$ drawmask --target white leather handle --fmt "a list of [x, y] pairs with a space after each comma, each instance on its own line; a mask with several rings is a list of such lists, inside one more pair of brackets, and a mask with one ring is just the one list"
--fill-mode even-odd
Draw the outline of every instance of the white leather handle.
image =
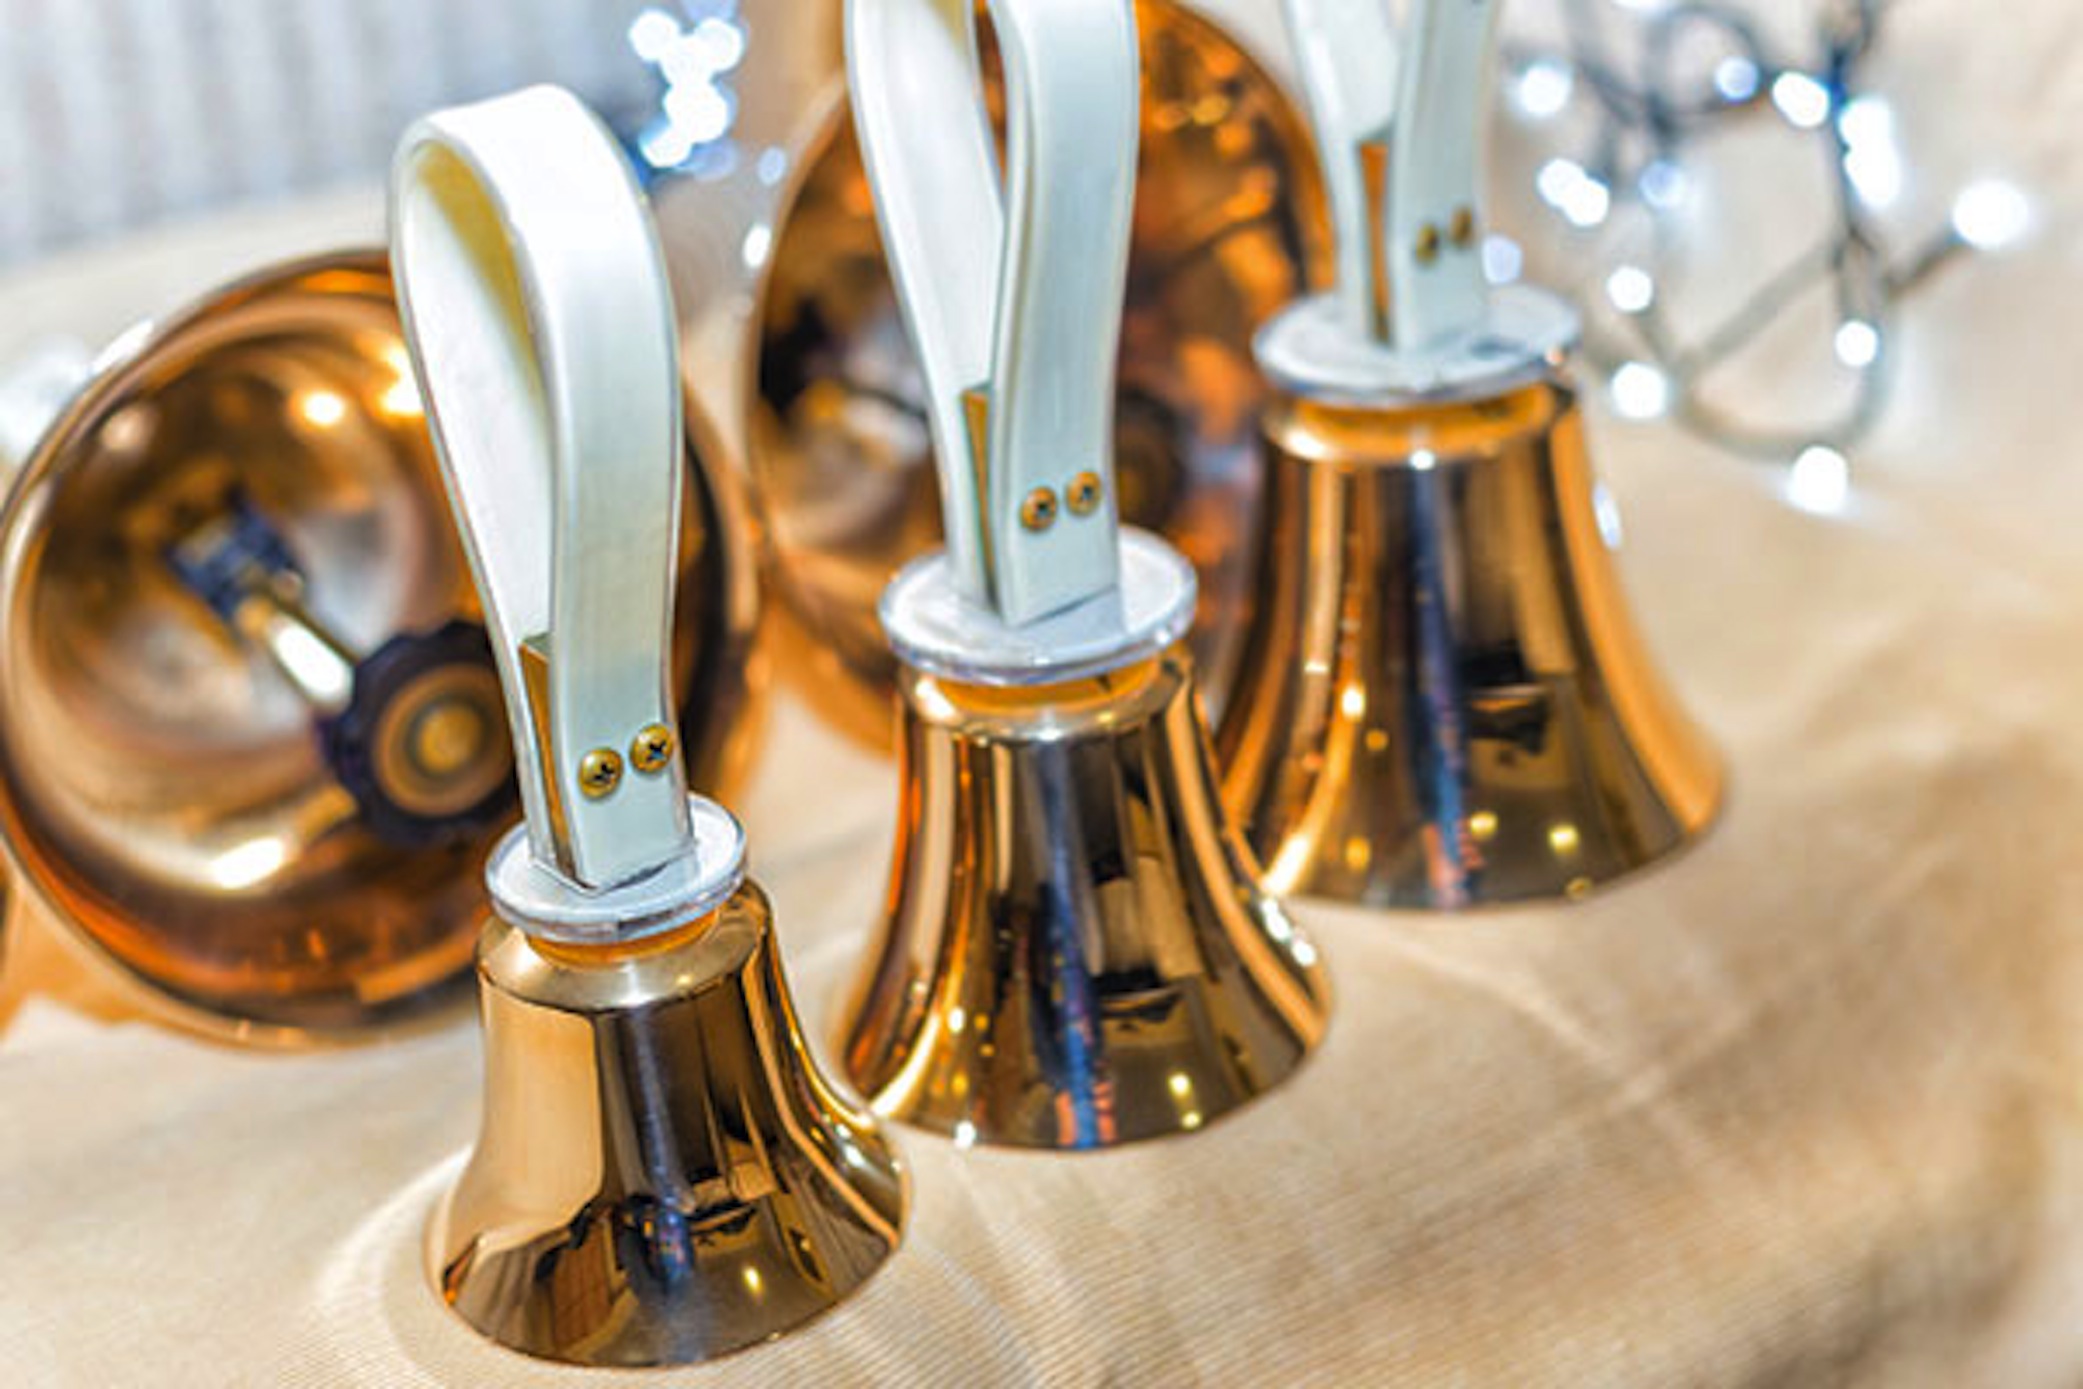
[[[965, 592], [1011, 625], [1031, 622], [1114, 588], [1119, 578], [1113, 471], [1113, 399], [1138, 139], [1139, 64], [1131, 0], [989, 0], [1006, 76], [1007, 172], [1001, 187], [980, 85], [973, 0], [849, 0], [848, 61], [856, 120], [894, 280], [924, 373], [940, 473], [950, 558]], [[1076, 480], [1087, 473], [1100, 482], [1097, 506], [1072, 506]], [[1045, 524], [1030, 500], [1047, 496]]]
[[1482, 127], [1492, 88], [1496, 16], [1502, 0], [1416, 0], [1409, 13], [1390, 160], [1387, 231], [1392, 343], [1402, 348], [1423, 349], [1450, 341], [1482, 323], [1488, 311], [1488, 288], [1482, 272]]
[[[659, 770], [640, 772], [631, 746], [643, 729], [674, 727], [667, 665], [682, 467], [679, 378], [670, 294], [656, 234], [631, 171], [611, 137], [583, 103], [559, 88], [540, 87], [426, 117], [404, 136], [393, 170], [390, 242], [404, 321], [449, 490], [486, 610], [510, 711], [531, 841], [537, 860], [588, 890], [616, 886], [688, 854], [694, 846], [678, 749]], [[609, 791], [580, 781], [590, 753], [611, 753], [619, 773]]]
[[1377, 340], [1387, 336], [1386, 193], [1385, 172], [1396, 106], [1398, 45], [1384, 0], [1285, 0], [1285, 14], [1299, 66], [1331, 208], [1341, 313], [1350, 331]]
[[1481, 127], [1491, 88], [1496, 13], [1501, 0], [1411, 0], [1401, 49], [1384, 0], [1286, 0], [1286, 11], [1330, 193], [1337, 251], [1341, 315], [1351, 332], [1401, 349], [1424, 350], [1449, 342], [1485, 321], [1489, 291], [1481, 269]]

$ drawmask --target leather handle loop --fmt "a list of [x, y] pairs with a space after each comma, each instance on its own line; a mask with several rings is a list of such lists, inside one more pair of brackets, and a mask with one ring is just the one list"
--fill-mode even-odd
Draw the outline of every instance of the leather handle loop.
[[1493, 85], [1496, 18], [1502, 0], [1416, 0], [1409, 17], [1389, 171], [1388, 254], [1392, 339], [1398, 346], [1421, 349], [1451, 340], [1481, 324], [1488, 309], [1488, 287], [1482, 271], [1482, 134]]
[[[651, 773], [635, 767], [632, 746], [643, 729], [674, 727], [667, 666], [682, 468], [679, 374], [673, 316], [663, 258], [633, 174], [612, 138], [584, 104], [560, 88], [538, 87], [426, 117], [405, 135], [393, 168], [391, 241], [404, 320], [449, 492], [483, 598], [506, 693], [536, 857], [585, 888], [613, 887], [685, 854], [692, 846], [680, 758]], [[613, 786], [601, 793], [604, 759], [618, 768]]]
[[[893, 275], [924, 373], [941, 479], [949, 552], [964, 590], [1008, 623], [1024, 624], [1112, 589], [1117, 581], [1117, 520], [1113, 500], [1113, 399], [1138, 142], [1139, 64], [1131, 0], [990, 0], [989, 9], [1004, 60], [1007, 112], [1007, 168], [1001, 182], [981, 90], [975, 14], [971, 0], [849, 0], [846, 43], [856, 119]], [[1097, 499], [1076, 483], [1087, 473], [1099, 483]], [[1051, 498], [1041, 525], [1032, 498]]]
[[1386, 0], [1286, 0], [1286, 12], [1330, 193], [1343, 317], [1352, 332], [1400, 348], [1421, 350], [1451, 339], [1482, 322], [1489, 301], [1482, 266], [1481, 133], [1490, 93], [1498, 0], [1411, 0], [1400, 44]]
[[1349, 330], [1376, 339], [1386, 338], [1389, 295], [1384, 241], [1388, 210], [1385, 177], [1395, 113], [1398, 54], [1397, 36], [1384, 0], [1285, 0], [1284, 12], [1295, 51], [1329, 197], [1336, 257], [1338, 298]]

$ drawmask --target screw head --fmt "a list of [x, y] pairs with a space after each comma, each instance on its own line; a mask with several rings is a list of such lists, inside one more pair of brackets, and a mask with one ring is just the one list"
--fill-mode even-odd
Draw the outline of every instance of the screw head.
[[1463, 207], [1454, 212], [1450, 230], [1451, 239], [1457, 247], [1466, 248], [1472, 246], [1476, 240], [1477, 224], [1475, 213], [1471, 208]]
[[630, 762], [638, 773], [654, 776], [667, 768], [676, 749], [676, 738], [672, 729], [663, 724], [652, 724], [641, 729], [633, 739], [630, 750]]
[[1055, 522], [1058, 512], [1058, 501], [1052, 489], [1044, 487], [1034, 489], [1023, 501], [1020, 512], [1020, 518], [1023, 525], [1028, 531], [1039, 532], [1047, 529]]
[[1090, 515], [1098, 509], [1103, 496], [1103, 482], [1096, 472], [1085, 471], [1077, 475], [1065, 489], [1065, 499], [1070, 510], [1074, 515], [1083, 516]]
[[1442, 234], [1437, 224], [1425, 223], [1418, 232], [1414, 252], [1417, 261], [1422, 265], [1429, 265], [1436, 261], [1440, 253], [1442, 242]]
[[587, 798], [598, 800], [612, 793], [620, 782], [623, 770], [622, 758], [611, 749], [600, 748], [587, 753], [583, 758], [579, 768], [578, 779], [581, 790]]

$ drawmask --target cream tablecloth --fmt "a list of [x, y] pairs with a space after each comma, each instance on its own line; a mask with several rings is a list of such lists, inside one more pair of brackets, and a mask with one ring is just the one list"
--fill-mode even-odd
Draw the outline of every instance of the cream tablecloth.
[[[1304, 908], [1336, 973], [1338, 1014], [1321, 1056], [1276, 1097], [1192, 1137], [1114, 1154], [1057, 1159], [968, 1151], [905, 1132], [916, 1203], [904, 1249], [860, 1297], [796, 1337], [716, 1366], [649, 1378], [554, 1371], [482, 1343], [441, 1309], [418, 1271], [419, 1228], [476, 1124], [479, 1040], [468, 1022], [390, 1049], [291, 1058], [224, 1051], [154, 1027], [60, 949], [48, 925], [16, 910], [0, 992], [0, 1381], [10, 1385], [956, 1384], [2067, 1385], [2083, 1383], [2083, 719], [2083, 483], [2070, 345], [2080, 287], [2057, 199], [2037, 249], [1936, 286], [1908, 325], [1900, 406], [1861, 462], [1852, 510], [1822, 519], [1786, 507], [1773, 477], [1664, 429], [1596, 421], [1601, 464], [1627, 510], [1626, 570], [1654, 645], [1733, 763], [1733, 798], [1714, 836], [1680, 860], [1582, 905], [1449, 919]], [[890, 833], [893, 773], [782, 699], [745, 812], [805, 1013], [823, 1024], [876, 906]], [[97, 334], [265, 256], [369, 234], [377, 209], [367, 194], [192, 230], [0, 281], [0, 361], [48, 329]], [[1994, 59], [1970, 64], [1969, 97], [2016, 115], [2067, 90], [2022, 39], [2011, 46], [2040, 86], [2016, 91]], [[2068, 168], [2051, 134], [2011, 151], [2050, 179]]]

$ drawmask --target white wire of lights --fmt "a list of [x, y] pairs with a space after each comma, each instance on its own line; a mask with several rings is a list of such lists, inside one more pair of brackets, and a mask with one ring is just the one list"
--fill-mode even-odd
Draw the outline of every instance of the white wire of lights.
[[[1902, 193], [1906, 171], [1888, 101], [1862, 91], [1859, 77], [1879, 35], [1885, 0], [1825, 0], [1816, 59], [1805, 62], [1774, 52], [1742, 7], [1708, 0], [1560, 0], [1565, 34], [1558, 49], [1508, 48], [1511, 100], [1523, 117], [1551, 122], [1582, 102], [1592, 113], [1588, 146], [1579, 157], [1556, 156], [1539, 167], [1534, 192], [1558, 218], [1579, 231], [1601, 228], [1625, 209], [1639, 209], [1652, 229], [1648, 253], [1602, 269], [1602, 289], [1626, 330], [1588, 335], [1586, 354], [1607, 375], [1614, 408], [1631, 419], [1669, 417], [1735, 451], [1787, 466], [1786, 491], [1793, 505], [1824, 514], [1844, 509], [1852, 488], [1847, 454], [1873, 427], [1886, 403], [1893, 359], [1892, 340], [1898, 303], [1956, 256], [2010, 246], [2032, 229], [2033, 204], [2016, 186], [1994, 179], [1973, 183], [1957, 193], [1949, 223], [1903, 253], [1891, 250], [1878, 219]], [[1834, 181], [1834, 217], [1822, 238], [1772, 274], [1746, 302], [1701, 332], [1681, 333], [1663, 302], [1663, 271], [1684, 234], [1679, 223], [1691, 190], [1687, 156], [1692, 143], [1728, 122], [1770, 114], [1823, 144]], [[1759, 423], [1710, 401], [1701, 387], [1709, 375], [1751, 345], [1819, 284], [1832, 296], [1837, 316], [1830, 349], [1854, 385], [1845, 404], [1828, 417], [1796, 429]], [[1494, 236], [1485, 251], [1492, 279], [1516, 279], [1523, 256], [1518, 245]], [[1622, 56], [1610, 24], [1634, 25], [1629, 55]]]

